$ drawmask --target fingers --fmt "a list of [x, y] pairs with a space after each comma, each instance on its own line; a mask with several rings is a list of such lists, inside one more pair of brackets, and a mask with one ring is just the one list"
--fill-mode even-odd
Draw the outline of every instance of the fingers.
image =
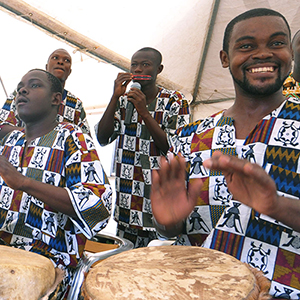
[[189, 199], [191, 210], [197, 203], [197, 198], [199, 197], [201, 190], [203, 186], [203, 181], [200, 179], [196, 179], [194, 180], [189, 185]]
[[240, 159], [234, 156], [225, 155], [220, 152], [221, 151], [217, 151], [213, 153], [212, 157], [208, 159], [203, 162], [203, 166], [209, 169], [223, 171], [224, 173], [239, 172], [245, 172], [245, 166], [247, 165], [251, 165], [251, 163], [250, 162], [246, 160]]

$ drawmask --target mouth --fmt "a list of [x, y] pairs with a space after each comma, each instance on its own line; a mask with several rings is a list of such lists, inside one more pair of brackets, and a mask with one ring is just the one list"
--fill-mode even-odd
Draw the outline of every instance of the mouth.
[[54, 70], [63, 71], [64, 72], [66, 71], [62, 68], [56, 67], [58, 68], [54, 68]]
[[24, 97], [18, 97], [16, 100], [16, 105], [20, 105], [25, 104], [29, 101]]
[[255, 67], [247, 68], [246, 70], [250, 73], [272, 73], [278, 68], [274, 66], [265, 66], [263, 67]]

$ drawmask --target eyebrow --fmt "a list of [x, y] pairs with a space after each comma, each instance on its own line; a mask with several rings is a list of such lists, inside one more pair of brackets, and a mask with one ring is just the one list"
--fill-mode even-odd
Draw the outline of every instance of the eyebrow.
[[[235, 41], [236, 43], [240, 42], [244, 40], [250, 39], [251, 40], [255, 40], [255, 37], [249, 35], [247, 36], [243, 36], [239, 38]], [[280, 31], [278, 32], [273, 33], [270, 37], [271, 38], [278, 36], [283, 36], [287, 37], [288, 35], [287, 33]]]

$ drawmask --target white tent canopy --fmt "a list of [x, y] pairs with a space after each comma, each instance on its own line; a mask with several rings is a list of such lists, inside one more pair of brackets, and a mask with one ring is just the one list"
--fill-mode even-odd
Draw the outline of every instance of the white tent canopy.
[[[294, 34], [300, 27], [300, 6], [298, 0], [287, 0], [283, 2], [278, 0], [153, 0], [149, 1], [137, 0], [112, 0], [108, 1], [92, 0], [83, 1], [71, 0], [54, 0], [50, 1], [30, 0], [25, 2], [20, 0], [0, 1], [1, 18], [5, 23], [2, 27], [13, 42], [7, 42], [8, 38], [2, 39], [1, 74], [4, 84], [8, 81], [7, 74], [19, 75], [14, 80], [14, 87], [23, 74], [30, 69], [38, 66], [37, 54], [43, 53], [43, 64], [38, 67], [44, 67], [48, 56], [55, 48], [49, 48], [53, 40], [65, 45], [60, 46], [72, 51], [74, 56], [73, 72], [66, 86], [77, 95], [79, 91], [87, 112], [91, 114], [103, 110], [109, 101], [113, 85], [117, 72], [128, 69], [131, 56], [138, 49], [147, 46], [153, 47], [161, 51], [165, 68], [158, 81], [163, 86], [183, 91], [192, 104], [194, 119], [202, 118], [218, 110], [230, 106], [234, 95], [232, 82], [228, 70], [222, 68], [219, 59], [219, 52], [222, 46], [223, 33], [226, 25], [233, 17], [249, 9], [260, 7], [270, 8], [281, 12], [287, 19]], [[3, 68], [4, 62], [10, 61], [10, 70]], [[71, 90], [69, 83], [76, 82]], [[31, 65], [24, 71], [21, 66], [26, 66]], [[45, 33], [48, 41], [44, 42]], [[29, 48], [30, 54], [25, 54]], [[13, 32], [18, 26], [17, 33]], [[12, 86], [8, 92], [12, 92]]]

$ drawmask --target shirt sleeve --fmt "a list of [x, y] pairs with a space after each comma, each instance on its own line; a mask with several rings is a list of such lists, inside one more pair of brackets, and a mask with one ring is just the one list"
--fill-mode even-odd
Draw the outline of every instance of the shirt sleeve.
[[177, 130], [182, 127], [190, 123], [190, 110], [188, 102], [183, 94], [177, 91], [174, 91], [170, 98], [170, 99], [166, 108], [167, 112], [164, 118], [163, 126], [163, 130], [166, 132], [168, 140], [170, 140]]
[[15, 92], [14, 92], [7, 98], [3, 106], [0, 111], [0, 126], [3, 125], [22, 126], [22, 121], [19, 119], [18, 118], [16, 113], [15, 96]]
[[69, 195], [77, 217], [72, 219], [77, 228], [89, 239], [93, 236], [107, 225], [111, 213], [112, 197], [112, 190], [107, 177], [102, 166], [92, 139], [88, 134], [84, 134], [81, 130], [76, 130], [66, 139], [65, 148], [65, 161], [66, 159], [65, 169], [66, 189]]

